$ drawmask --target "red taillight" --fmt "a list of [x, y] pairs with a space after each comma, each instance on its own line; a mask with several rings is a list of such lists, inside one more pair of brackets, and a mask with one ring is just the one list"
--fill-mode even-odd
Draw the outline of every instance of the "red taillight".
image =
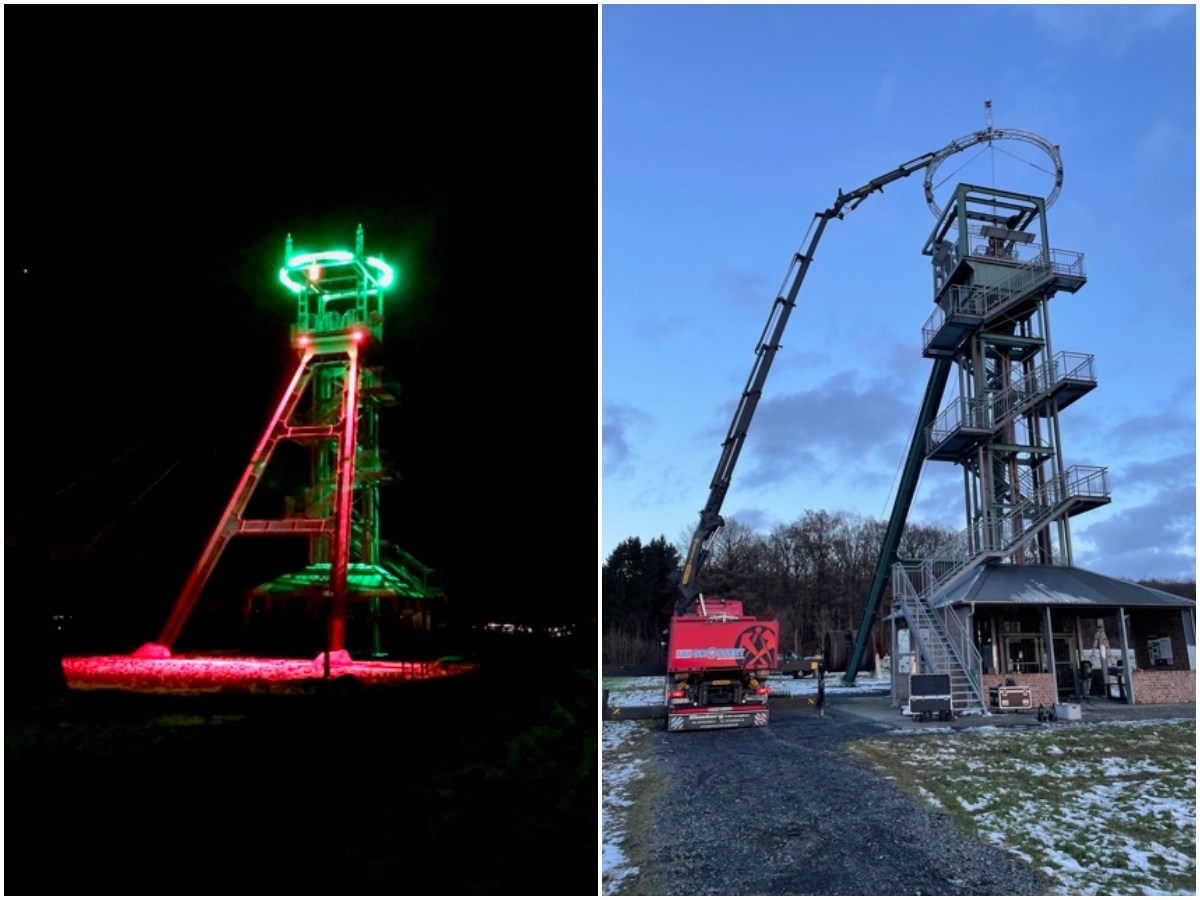
[[686, 696], [686, 690], [669, 690], [667, 693], [667, 699], [684, 699]]
[[770, 693], [770, 687], [765, 685], [755, 689], [754, 693], [761, 695], [765, 695]]

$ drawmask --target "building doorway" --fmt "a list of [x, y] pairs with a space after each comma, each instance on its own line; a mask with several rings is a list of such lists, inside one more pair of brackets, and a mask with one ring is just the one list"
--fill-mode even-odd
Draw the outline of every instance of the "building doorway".
[[[1043, 635], [1031, 633], [1005, 634], [1002, 645], [1003, 657], [1001, 661], [1002, 672], [1014, 674], [1049, 673], [1049, 660]], [[1053, 638], [1056, 678], [1061, 693], [1076, 694], [1075, 677], [1077, 654], [1070, 634], [1055, 634]]]

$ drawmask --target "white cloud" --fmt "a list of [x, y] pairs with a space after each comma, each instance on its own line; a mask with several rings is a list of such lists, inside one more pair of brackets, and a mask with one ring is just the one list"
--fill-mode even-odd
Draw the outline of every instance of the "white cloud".
[[633, 474], [634, 465], [638, 458], [631, 445], [628, 431], [640, 426], [644, 426], [652, 421], [651, 417], [643, 411], [632, 406], [607, 402], [604, 406], [602, 428], [602, 454], [603, 474], [607, 477], [613, 477]]

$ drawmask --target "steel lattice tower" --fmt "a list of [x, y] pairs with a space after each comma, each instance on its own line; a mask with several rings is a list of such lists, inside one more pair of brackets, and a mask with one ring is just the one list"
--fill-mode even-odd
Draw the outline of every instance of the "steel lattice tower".
[[[328, 620], [327, 649], [330, 654], [344, 651], [349, 574], [358, 567], [376, 568], [380, 562], [379, 517], [379, 484], [386, 477], [379, 446], [378, 409], [395, 401], [382, 379], [381, 370], [362, 366], [363, 348], [382, 341], [385, 292], [394, 281], [394, 270], [379, 258], [364, 255], [362, 226], [358, 225], [354, 252], [334, 251], [294, 254], [290, 234], [279, 279], [297, 298], [297, 319], [291, 330], [291, 343], [300, 358], [282, 397], [216, 527], [176, 601], [156, 644], [145, 645], [135, 656], [168, 655], [230, 540], [239, 535], [308, 536], [310, 572], [320, 572]], [[276, 449], [285, 441], [308, 447], [311, 461], [309, 486], [287, 502], [283, 517], [271, 519], [245, 518], [246, 510]]]
[[[1059, 413], [1097, 386], [1092, 355], [1053, 350], [1048, 303], [1058, 291], [1076, 292], [1086, 283], [1082, 253], [1050, 248], [1044, 198], [960, 183], [922, 250], [933, 262], [934, 311], [923, 328], [923, 352], [934, 364], [910, 458], [952, 462], [962, 468], [966, 529], [922, 562], [897, 562], [892, 568], [893, 603], [905, 619], [927, 671], [947, 675], [953, 710], [986, 707], [980, 676], [982, 661], [967, 622], [953, 604], [939, 603], [946, 591], [971, 567], [990, 562], [1072, 566], [1070, 518], [1110, 502], [1106, 468], [1065, 465]], [[953, 373], [958, 395], [936, 415], [933, 411]]]
[[963, 469], [966, 525], [959, 559], [973, 559], [980, 555], [1022, 563], [1072, 565], [1070, 517], [1110, 501], [1105, 468], [1065, 465], [1059, 413], [1097, 386], [1093, 355], [1053, 349], [1048, 302], [1059, 291], [1074, 293], [1086, 283], [1082, 253], [1050, 248], [1044, 198], [961, 183], [922, 251], [933, 260], [935, 310], [923, 328], [923, 353], [928, 358], [953, 360], [958, 394], [925, 430], [926, 459], [955, 462]]

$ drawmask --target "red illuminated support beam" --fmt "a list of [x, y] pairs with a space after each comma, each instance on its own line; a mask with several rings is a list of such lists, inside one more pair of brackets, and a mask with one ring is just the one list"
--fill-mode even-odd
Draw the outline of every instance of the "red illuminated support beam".
[[347, 578], [350, 549], [357, 439], [359, 373], [358, 360], [358, 343], [362, 333], [356, 332], [348, 349], [349, 361], [345, 379], [342, 413], [344, 425], [338, 460], [338, 476], [331, 574], [331, 587], [334, 602], [329, 621], [327, 650], [331, 653], [344, 650]]
[[240, 520], [237, 524], [237, 533], [250, 534], [274, 534], [283, 535], [306, 534], [320, 534], [329, 531], [329, 520], [323, 519], [314, 519], [295, 518], [291, 519], [270, 519], [266, 520], [248, 519]]
[[311, 347], [305, 349], [300, 362], [233, 495], [206, 546], [199, 561], [190, 574], [158, 639], [158, 644], [169, 650], [177, 638], [230, 539], [239, 529], [239, 520], [258, 484], [261, 475], [280, 437], [282, 426], [292, 415], [312, 374], [310, 365], [314, 352]]

